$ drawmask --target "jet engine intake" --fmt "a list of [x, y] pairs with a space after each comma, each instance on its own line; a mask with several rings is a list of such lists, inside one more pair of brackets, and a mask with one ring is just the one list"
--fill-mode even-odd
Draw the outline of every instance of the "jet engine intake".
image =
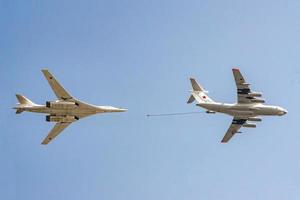
[[74, 102], [55, 102], [47, 101], [46, 103], [46, 107], [50, 108], [59, 109], [73, 109], [77, 107], [76, 103]]
[[47, 115], [46, 117], [46, 121], [49, 122], [54, 122], [67, 123], [71, 123], [76, 121], [79, 119], [75, 116], [61, 116]]
[[255, 124], [246, 123], [242, 126], [244, 127], [251, 128], [256, 128], [256, 125]]

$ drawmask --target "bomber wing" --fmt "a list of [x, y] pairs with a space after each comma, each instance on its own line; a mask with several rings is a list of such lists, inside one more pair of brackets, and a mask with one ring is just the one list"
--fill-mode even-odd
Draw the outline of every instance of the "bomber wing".
[[61, 85], [49, 71], [45, 69], [46, 70], [42, 70], [43, 73], [48, 82], [52, 89], [55, 94], [59, 100], [70, 101], [75, 102], [77, 103], [79, 107], [84, 108], [89, 108], [93, 109], [94, 108], [93, 105], [91, 105], [82, 101], [80, 101], [71, 96]]
[[64, 123], [58, 122], [60, 123], [56, 123], [55, 125], [47, 136], [43, 141], [42, 144], [45, 145], [46, 145], [51, 141], [58, 135], [66, 128], [72, 123]]
[[48, 82], [58, 99], [63, 100], [69, 100], [74, 98], [60, 85], [60, 84], [55, 78], [49, 71], [45, 69], [46, 70], [42, 70], [43, 73]]
[[244, 78], [239, 69], [235, 68], [233, 69], [232, 69], [235, 81], [237, 88], [237, 97], [238, 103], [242, 103], [240, 104], [247, 103], [262, 103], [266, 102], [262, 99], [259, 99], [255, 97], [259, 97], [263, 96], [259, 93], [252, 92], [249, 86], [251, 85], [247, 83], [246, 82]]

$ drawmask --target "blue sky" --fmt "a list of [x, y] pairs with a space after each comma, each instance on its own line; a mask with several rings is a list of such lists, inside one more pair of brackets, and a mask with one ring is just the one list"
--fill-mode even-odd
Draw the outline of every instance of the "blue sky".
[[[150, 1], [140, 0], [118, 1], [114, 0], [106, 1], [9, 1], [1, 0], [0, 5], [0, 23], [1, 27], [0, 48], [1, 119], [0, 146], [0, 199], [26, 200], [51, 199], [94, 200], [98, 199], [113, 200], [125, 199], [134, 200], [160, 200], [204, 199], [221, 200], [243, 199], [247, 200], [284, 199], [295, 200], [300, 198], [300, 162], [298, 154], [300, 150], [298, 121], [300, 78], [300, 45], [299, 1], [236, 1], [232, 0], [226, 1]], [[187, 112], [200, 110], [195, 106], [186, 104], [190, 87], [188, 78], [193, 75], [210, 93], [210, 97], [217, 101], [236, 102], [236, 90], [231, 71], [232, 66], [238, 66], [254, 90], [262, 91], [267, 103], [282, 106], [289, 111], [288, 116], [264, 118], [257, 129], [243, 129], [244, 133], [234, 137], [228, 145], [219, 143], [232, 119], [224, 115], [195, 115], [158, 118], [146, 118], [147, 113]], [[97, 115], [73, 124], [48, 146], [39, 145], [54, 124], [45, 122], [45, 116], [29, 113], [15, 114], [11, 108], [16, 104], [15, 93], [23, 94], [35, 102], [42, 104], [56, 98], [39, 70], [47, 67], [73, 96], [96, 105], [110, 105], [130, 109], [127, 113]]]

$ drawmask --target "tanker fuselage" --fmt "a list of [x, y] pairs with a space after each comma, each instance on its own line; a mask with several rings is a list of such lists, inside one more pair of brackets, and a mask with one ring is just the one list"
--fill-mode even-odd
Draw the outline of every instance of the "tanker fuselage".
[[281, 116], [287, 113], [288, 112], [284, 109], [278, 106], [266, 105], [260, 104], [262, 103], [241, 104], [236, 103], [236, 104], [221, 103], [213, 102], [206, 102], [204, 103], [199, 103], [196, 105], [211, 111], [218, 112], [230, 115], [236, 117], [246, 117], [265, 116], [273, 116], [273, 115], [277, 116]]

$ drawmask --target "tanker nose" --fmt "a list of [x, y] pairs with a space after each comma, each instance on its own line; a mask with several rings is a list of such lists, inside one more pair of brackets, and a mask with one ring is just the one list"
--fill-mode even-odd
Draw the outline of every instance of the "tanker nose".
[[284, 109], [281, 109], [279, 114], [280, 116], [284, 115], [288, 113], [288, 111]]
[[285, 115], [286, 114], [289, 112], [286, 110], [283, 111]]

